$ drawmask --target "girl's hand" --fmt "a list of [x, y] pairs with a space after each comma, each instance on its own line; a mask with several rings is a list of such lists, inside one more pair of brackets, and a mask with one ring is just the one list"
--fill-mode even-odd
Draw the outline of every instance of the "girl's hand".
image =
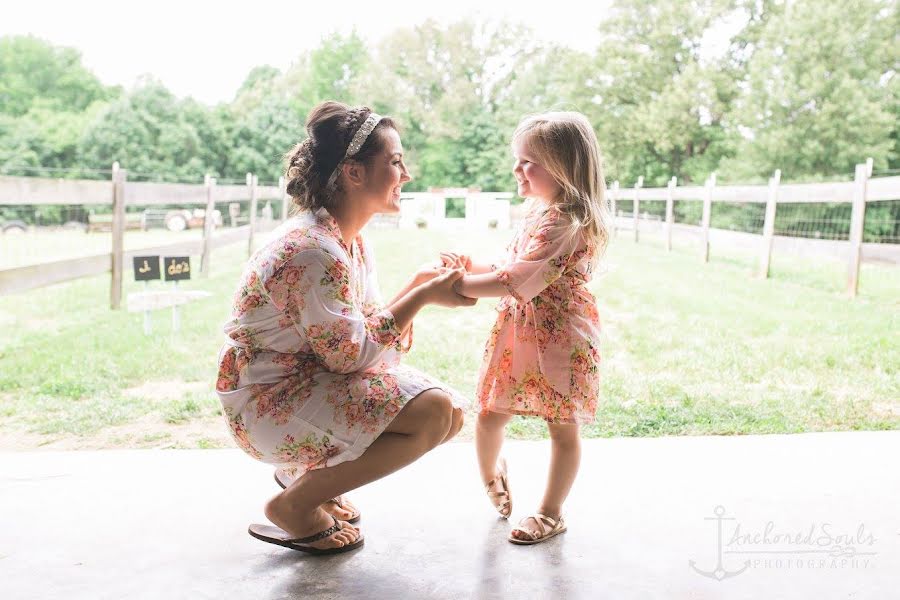
[[459, 295], [454, 289], [454, 284], [465, 275], [464, 269], [453, 269], [439, 275], [421, 286], [422, 292], [427, 303], [447, 307], [472, 306], [476, 303], [476, 299]]
[[451, 269], [462, 268], [467, 272], [471, 271], [472, 265], [471, 257], [451, 252], [441, 252], [440, 256], [443, 266]]

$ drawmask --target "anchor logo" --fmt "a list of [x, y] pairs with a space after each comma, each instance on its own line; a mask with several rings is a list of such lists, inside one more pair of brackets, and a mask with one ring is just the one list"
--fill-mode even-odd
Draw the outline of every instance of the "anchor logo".
[[723, 531], [722, 522], [726, 520], [736, 520], [733, 518], [724, 518], [725, 508], [719, 504], [714, 510], [716, 517], [706, 517], [705, 520], [713, 520], [717, 521], [718, 538], [718, 561], [715, 569], [711, 571], [705, 571], [698, 568], [694, 560], [689, 560], [689, 566], [699, 575], [720, 581], [724, 579], [736, 576], [744, 572], [750, 565], [750, 560], [746, 561], [741, 569], [736, 571], [729, 571], [724, 568], [723, 563], [723, 553], [722, 549], [723, 541]]

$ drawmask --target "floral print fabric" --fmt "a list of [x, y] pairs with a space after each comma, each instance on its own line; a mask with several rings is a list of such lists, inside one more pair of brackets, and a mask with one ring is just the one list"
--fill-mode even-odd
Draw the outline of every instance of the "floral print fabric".
[[463, 407], [467, 403], [459, 394], [417, 370], [400, 364], [401, 356], [412, 348], [412, 326], [402, 333], [380, 298], [373, 255], [360, 235], [347, 247], [334, 220], [323, 208], [315, 213], [305, 212], [286, 222], [275, 233], [272, 240], [249, 260], [234, 298], [231, 319], [225, 324], [226, 342], [220, 352], [216, 388], [223, 405], [225, 418], [237, 444], [255, 459], [282, 466], [296, 474], [357, 458], [380, 435], [408, 401], [425, 390], [438, 387], [449, 391], [455, 407]]
[[587, 244], [579, 230], [571, 226], [571, 219], [556, 207], [538, 204], [530, 210], [508, 248], [505, 263], [494, 267], [500, 281], [510, 292], [497, 304], [498, 315], [487, 342], [477, 384], [476, 395], [480, 411], [537, 416], [551, 423], [593, 423], [600, 389], [599, 364], [600, 321], [595, 298], [584, 286], [592, 277], [594, 249]]

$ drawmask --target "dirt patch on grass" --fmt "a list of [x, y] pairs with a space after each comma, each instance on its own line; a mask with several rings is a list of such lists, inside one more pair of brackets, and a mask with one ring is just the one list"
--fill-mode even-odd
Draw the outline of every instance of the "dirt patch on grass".
[[35, 433], [12, 426], [0, 426], [0, 451], [51, 450], [71, 450], [122, 449], [221, 448], [235, 446], [222, 417], [206, 417], [194, 419], [184, 423], [173, 424], [165, 422], [164, 416], [150, 413], [131, 423], [106, 428], [91, 436], [81, 436]]
[[878, 416], [893, 419], [900, 419], [900, 404], [896, 403], [892, 403], [874, 402], [872, 405], [873, 412]]

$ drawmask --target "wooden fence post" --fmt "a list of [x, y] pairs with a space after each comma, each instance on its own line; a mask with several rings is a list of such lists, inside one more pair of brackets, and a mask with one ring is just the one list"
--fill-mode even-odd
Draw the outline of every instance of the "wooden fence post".
[[707, 180], [705, 193], [703, 203], [702, 226], [702, 259], [704, 263], [708, 263], [709, 259], [709, 231], [711, 216], [712, 195], [716, 184], [716, 174], [714, 171]]
[[110, 265], [111, 269], [110, 308], [115, 311], [121, 307], [123, 282], [124, 262], [125, 199], [124, 194], [124, 188], [127, 172], [119, 167], [119, 162], [114, 162], [112, 170], [112, 215], [111, 232], [112, 236], [111, 259]]
[[635, 184], [633, 194], [633, 217], [634, 239], [636, 243], [639, 241], [639, 190], [643, 184], [643, 176], [639, 176]]
[[248, 239], [248, 257], [252, 256], [254, 247], [254, 235], [256, 226], [257, 208], [257, 194], [258, 176], [248, 173], [247, 176], [248, 184], [250, 187], [250, 210], [249, 223], [250, 229]]
[[781, 172], [779, 168], [770, 179], [767, 194], [767, 198], [763, 231], [762, 248], [758, 273], [758, 277], [764, 278], [768, 278], [770, 270], [771, 257], [774, 235], [774, 223], [776, 215], [778, 189], [780, 182]]
[[867, 183], [869, 175], [869, 164], [857, 164], [855, 170], [855, 176], [853, 189], [851, 219], [849, 236], [850, 250], [847, 291], [852, 298], [858, 294], [859, 274], [861, 255], [861, 248], [864, 235], [864, 228], [867, 188]]
[[216, 183], [216, 179], [207, 174], [205, 177], [205, 183], [207, 194], [207, 202], [204, 220], [203, 239], [201, 261], [201, 277], [209, 277], [212, 238], [214, 227], [214, 212], [215, 208], [214, 193]]
[[615, 180], [612, 185], [610, 199], [610, 208], [612, 215], [612, 223], [613, 235], [617, 235], [617, 201], [619, 190], [619, 181]]
[[672, 233], [674, 218], [673, 206], [674, 198], [674, 190], [677, 184], [677, 177], [673, 176], [668, 183], [667, 189], [665, 221], [666, 247], [667, 251], [671, 251], [672, 247]]

